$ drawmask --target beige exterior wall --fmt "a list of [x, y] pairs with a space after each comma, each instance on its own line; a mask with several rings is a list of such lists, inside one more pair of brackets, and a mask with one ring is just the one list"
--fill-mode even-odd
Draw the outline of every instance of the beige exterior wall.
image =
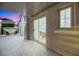
[[[76, 4], [72, 3], [62, 3], [55, 6], [51, 6], [53, 7], [46, 10], [43, 12], [42, 12], [36, 16], [31, 19], [33, 19], [30, 23], [30, 39], [31, 39], [35, 38], [33, 36], [33, 20], [35, 20], [35, 19], [40, 17], [45, 16], [47, 17], [46, 21], [47, 20], [46, 22], [47, 24], [46, 28], [47, 26], [46, 31], [47, 31], [46, 34], [47, 32], [46, 37], [47, 35], [46, 40], [46, 46], [51, 49], [63, 55], [79, 55], [78, 51], [79, 53], [79, 32], [75, 30], [77, 30], [79, 29], [74, 26], [78, 26], [77, 27], [79, 26], [79, 21], [78, 19], [79, 15], [78, 17], [79, 13], [78, 9], [79, 11], [79, 5], [78, 7], [79, 3]], [[70, 29], [65, 29], [61, 30], [63, 29], [58, 29], [58, 10], [62, 8], [67, 7], [67, 6], [71, 6], [73, 10], [72, 13], [73, 17], [72, 18], [73, 23], [72, 21], [72, 28]], [[76, 10], [76, 13], [73, 11]], [[75, 22], [73, 21], [76, 20]], [[76, 14], [73, 14], [74, 13]]]
[[78, 32], [79, 30], [79, 3], [76, 3], [75, 6], [75, 11], [76, 9], [75, 13], [75, 15], [76, 13], [75, 18], [76, 16], [75, 25], [76, 23], [75, 28]]

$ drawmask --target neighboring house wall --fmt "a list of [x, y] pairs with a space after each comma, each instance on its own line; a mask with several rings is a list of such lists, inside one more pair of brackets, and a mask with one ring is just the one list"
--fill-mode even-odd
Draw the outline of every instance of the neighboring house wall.
[[[47, 32], [46, 37], [47, 35], [46, 39], [47, 37], [46, 42], [46, 46], [51, 49], [63, 55], [79, 55], [79, 31], [78, 33], [79, 29], [79, 3], [74, 4], [76, 3], [62, 3], [55, 6], [52, 6], [52, 8], [50, 8], [31, 18], [33, 19], [30, 23], [30, 39], [31, 39], [35, 38], [33, 36], [33, 20], [37, 19], [35, 18], [41, 18], [39, 17], [46, 16], [47, 18], [47, 26], [46, 30]], [[69, 6], [73, 7], [73, 10], [72, 15], [73, 15], [72, 19], [73, 17], [72, 22], [73, 20], [72, 24], [73, 24], [71, 29], [65, 29], [61, 30], [63, 29], [58, 29], [58, 10], [64, 7], [67, 7], [65, 6]]]

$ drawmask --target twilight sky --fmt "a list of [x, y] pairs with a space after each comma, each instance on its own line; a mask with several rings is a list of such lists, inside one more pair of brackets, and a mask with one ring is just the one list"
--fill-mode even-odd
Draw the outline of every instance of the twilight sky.
[[5, 10], [0, 10], [0, 18], [5, 18], [12, 19], [12, 21], [16, 22], [20, 20], [20, 18], [18, 14], [14, 12], [12, 12]]

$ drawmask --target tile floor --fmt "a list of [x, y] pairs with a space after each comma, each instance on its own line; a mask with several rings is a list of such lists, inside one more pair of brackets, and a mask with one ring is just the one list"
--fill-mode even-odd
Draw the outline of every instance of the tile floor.
[[31, 40], [24, 40], [24, 37], [23, 36], [15, 35], [12, 35], [8, 36], [0, 37], [0, 56], [56, 56], [60, 55], [48, 49], [44, 46], [38, 43]]

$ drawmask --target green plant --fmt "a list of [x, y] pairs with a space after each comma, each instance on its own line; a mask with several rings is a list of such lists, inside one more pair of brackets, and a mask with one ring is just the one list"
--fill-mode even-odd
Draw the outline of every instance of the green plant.
[[14, 27], [14, 23], [11, 21], [6, 21], [2, 22], [2, 27]]

